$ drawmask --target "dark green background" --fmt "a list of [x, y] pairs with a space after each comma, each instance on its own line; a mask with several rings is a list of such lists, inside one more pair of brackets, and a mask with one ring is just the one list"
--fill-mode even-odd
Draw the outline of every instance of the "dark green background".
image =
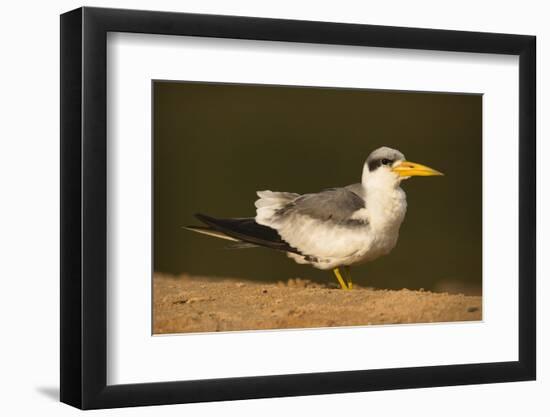
[[397, 246], [389, 255], [354, 269], [354, 281], [360, 284], [383, 288], [401, 288], [481, 292], [482, 262], [482, 99], [480, 95], [405, 92], [351, 89], [315, 88], [155, 81], [153, 85], [154, 113], [154, 269], [159, 272], [235, 277], [257, 280], [285, 280], [298, 277], [319, 281], [334, 280], [328, 272], [296, 264], [281, 253], [264, 249], [229, 250], [225, 241], [182, 230], [183, 225], [198, 224], [192, 214], [199, 212], [221, 217], [255, 216], [255, 190], [289, 191], [303, 193], [359, 182], [364, 161], [370, 152], [380, 146], [390, 146], [403, 152], [409, 160], [425, 164], [445, 173], [445, 177], [416, 177], [402, 183], [408, 198], [408, 209]]

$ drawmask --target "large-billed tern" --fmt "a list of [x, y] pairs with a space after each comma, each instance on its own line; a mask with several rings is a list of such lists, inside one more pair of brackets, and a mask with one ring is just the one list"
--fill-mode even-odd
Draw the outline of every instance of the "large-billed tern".
[[262, 246], [285, 252], [298, 263], [311, 265], [322, 270], [332, 269], [342, 289], [352, 289], [352, 281], [349, 267], [373, 260], [390, 252], [396, 245], [400, 228], [407, 209], [406, 195], [400, 186], [402, 180], [415, 176], [431, 176], [444, 174], [423, 165], [407, 161], [401, 152], [387, 147], [381, 147], [371, 153], [364, 164], [361, 182], [340, 188], [330, 188], [317, 193], [303, 194], [284, 192], [259, 191], [256, 203], [256, 216], [248, 218], [215, 218], [200, 213], [195, 216], [207, 226], [188, 226], [189, 230], [233, 241], [244, 246]]

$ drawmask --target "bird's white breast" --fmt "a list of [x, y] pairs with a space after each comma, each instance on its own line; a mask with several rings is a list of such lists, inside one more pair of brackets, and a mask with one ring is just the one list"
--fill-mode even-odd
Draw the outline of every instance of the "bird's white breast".
[[369, 244], [361, 259], [356, 262], [362, 262], [372, 260], [382, 255], [389, 253], [396, 245], [399, 234], [399, 230], [405, 216], [407, 207], [406, 196], [404, 192], [399, 186], [389, 192], [387, 190], [378, 192], [374, 189], [367, 198], [366, 205], [366, 214], [370, 228], [368, 232], [369, 236]]
[[297, 218], [279, 228], [279, 232], [284, 239], [303, 253], [313, 255], [306, 257], [289, 253], [288, 255], [299, 263], [310, 264], [320, 269], [331, 269], [338, 266], [357, 264], [373, 260], [390, 252], [396, 245], [400, 227], [406, 212], [406, 196], [402, 189], [398, 187], [391, 190], [378, 193], [374, 191], [367, 197], [366, 208], [357, 211], [352, 218], [356, 220], [362, 220], [362, 224], [337, 225], [312, 219]]

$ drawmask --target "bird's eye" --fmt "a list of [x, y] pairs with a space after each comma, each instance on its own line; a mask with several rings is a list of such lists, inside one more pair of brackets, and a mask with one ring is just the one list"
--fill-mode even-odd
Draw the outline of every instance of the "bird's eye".
[[388, 159], [382, 159], [382, 161], [381, 161], [383, 165], [387, 165], [391, 164], [392, 161]]

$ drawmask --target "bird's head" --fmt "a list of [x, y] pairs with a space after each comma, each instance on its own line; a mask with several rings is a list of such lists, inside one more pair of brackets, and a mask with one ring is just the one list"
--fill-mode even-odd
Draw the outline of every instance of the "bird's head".
[[387, 184], [398, 185], [402, 180], [407, 179], [413, 176], [439, 176], [444, 174], [424, 165], [412, 162], [406, 160], [404, 155], [397, 150], [387, 147], [382, 147], [373, 151], [368, 157], [365, 163], [363, 171], [363, 184], [367, 185], [369, 183]]

